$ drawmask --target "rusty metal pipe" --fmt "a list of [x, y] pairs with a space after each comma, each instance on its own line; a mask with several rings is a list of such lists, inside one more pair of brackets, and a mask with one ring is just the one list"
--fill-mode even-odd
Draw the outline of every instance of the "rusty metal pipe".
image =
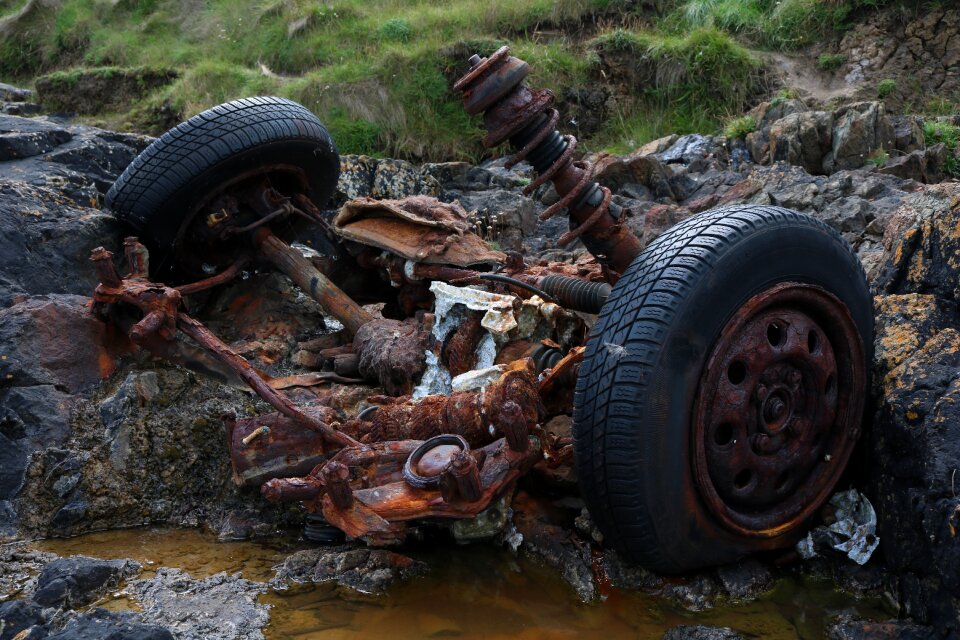
[[259, 229], [253, 238], [262, 256], [271, 262], [276, 268], [289, 277], [305, 292], [319, 304], [326, 313], [340, 321], [352, 336], [360, 327], [371, 320], [371, 316], [321, 272], [315, 268], [310, 261], [267, 229]]
[[331, 443], [344, 447], [358, 444], [354, 439], [323, 422], [303, 412], [285, 396], [271, 387], [246, 360], [231, 349], [201, 323], [181, 311], [176, 319], [178, 328], [198, 343], [211, 351], [234, 371], [264, 400], [284, 415], [307, 427], [319, 432]]

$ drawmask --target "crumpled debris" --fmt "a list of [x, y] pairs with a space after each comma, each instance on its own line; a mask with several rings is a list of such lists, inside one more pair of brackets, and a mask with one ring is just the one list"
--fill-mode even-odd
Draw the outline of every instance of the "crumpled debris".
[[483, 239], [470, 231], [470, 216], [459, 203], [445, 203], [428, 196], [412, 196], [398, 200], [379, 200], [363, 197], [347, 202], [332, 221], [335, 232], [346, 239], [377, 247], [410, 260], [435, 264], [447, 264], [462, 267], [484, 264], [504, 264], [506, 257], [504, 253], [491, 250]]
[[478, 391], [488, 386], [500, 378], [507, 369], [506, 365], [495, 365], [490, 367], [468, 371], [453, 378], [451, 382], [452, 392], [471, 391]]
[[862, 565], [868, 561], [879, 544], [879, 538], [876, 534], [877, 519], [875, 510], [869, 500], [854, 488], [847, 491], [837, 493], [828, 501], [828, 507], [832, 508], [832, 523], [817, 527], [795, 546], [802, 558], [809, 559], [819, 555], [828, 548], [844, 553], [852, 560]]
[[[514, 296], [494, 293], [469, 287], [458, 287], [434, 280], [429, 288], [435, 295], [435, 317], [432, 333], [437, 342], [442, 344], [451, 332], [464, 322], [464, 313], [468, 311], [481, 311], [485, 312], [480, 324], [486, 331], [476, 348], [475, 371], [493, 366], [497, 353], [497, 338], [505, 339], [506, 334], [517, 327], [517, 321], [514, 315]], [[450, 373], [432, 351], [428, 349], [425, 353], [426, 369], [419, 384], [413, 391], [413, 398], [420, 398], [430, 395], [444, 395], [453, 392]]]
[[435, 311], [436, 317], [445, 317], [454, 305], [461, 304], [472, 310], [485, 312], [480, 325], [494, 335], [504, 335], [518, 326], [513, 311], [515, 296], [494, 293], [469, 287], [458, 287], [439, 281], [432, 281], [430, 289], [436, 297]]

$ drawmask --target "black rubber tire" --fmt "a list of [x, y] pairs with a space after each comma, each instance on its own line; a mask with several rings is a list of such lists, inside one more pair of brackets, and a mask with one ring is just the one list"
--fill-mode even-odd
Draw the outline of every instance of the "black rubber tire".
[[606, 542], [628, 560], [660, 572], [677, 573], [732, 561], [754, 551], [783, 547], [796, 541], [804, 527], [774, 538], [744, 537], [717, 523], [700, 498], [693, 473], [690, 435], [694, 400], [707, 358], [724, 325], [750, 297], [782, 281], [818, 285], [838, 297], [847, 307], [863, 339], [866, 372], [871, 358], [873, 323], [872, 300], [861, 263], [839, 233], [812, 217], [778, 207], [745, 205], [710, 210], [674, 226], [648, 246], [617, 282], [593, 329], [577, 383], [574, 417], [575, 462], [583, 497]]
[[134, 159], [107, 193], [106, 204], [121, 219], [133, 227], [151, 251], [151, 264], [159, 270], [172, 249], [196, 202], [227, 181], [262, 167], [279, 164], [298, 167], [304, 171], [309, 182], [307, 194], [318, 207], [325, 207], [336, 185], [340, 167], [337, 149], [327, 130], [317, 117], [300, 104], [278, 97], [253, 97], [225, 103], [203, 112], [165, 133]]
[[330, 524], [323, 515], [322, 513], [307, 513], [305, 519], [303, 536], [305, 540], [316, 543], [328, 545], [333, 544], [342, 544], [345, 540], [345, 536], [344, 532]]

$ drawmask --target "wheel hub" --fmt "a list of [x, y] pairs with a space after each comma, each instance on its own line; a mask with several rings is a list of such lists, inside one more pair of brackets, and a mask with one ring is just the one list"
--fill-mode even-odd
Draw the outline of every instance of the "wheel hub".
[[817, 287], [786, 282], [752, 297], [725, 326], [711, 353], [699, 387], [694, 413], [694, 471], [698, 487], [710, 510], [729, 528], [747, 535], [767, 537], [781, 534], [801, 523], [826, 499], [846, 464], [859, 432], [865, 377], [862, 343], [848, 310], [836, 297]]

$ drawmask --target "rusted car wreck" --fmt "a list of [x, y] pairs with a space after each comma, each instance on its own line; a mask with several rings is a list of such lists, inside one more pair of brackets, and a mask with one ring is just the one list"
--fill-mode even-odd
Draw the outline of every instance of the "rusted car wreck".
[[[776, 207], [747, 205], [710, 210], [683, 222], [644, 248], [624, 222], [629, 212], [612, 203], [610, 191], [594, 181], [591, 164], [576, 159], [576, 138], [558, 133], [552, 92], [527, 88], [528, 66], [504, 48], [485, 58], [471, 57], [469, 71], [455, 85], [470, 116], [482, 116], [490, 149], [508, 143], [516, 150], [507, 166], [526, 160], [538, 173], [527, 194], [551, 181], [560, 199], [541, 214], [542, 220], [565, 211], [571, 222], [559, 245], [581, 240], [593, 259], [576, 263], [527, 264], [519, 254], [494, 251], [473, 230], [461, 206], [421, 196], [398, 201], [353, 200], [333, 215], [323, 211], [337, 181], [340, 157], [324, 126], [302, 106], [280, 98], [252, 98], [214, 107], [166, 133], [134, 160], [108, 194], [108, 205], [138, 233], [125, 241], [127, 275], [119, 276], [110, 253], [99, 247], [92, 254], [101, 281], [94, 296], [97, 317], [120, 326], [142, 349], [217, 376], [242, 380], [276, 411], [253, 417], [224, 416], [235, 481], [275, 501], [302, 501], [310, 515], [307, 533], [320, 539], [335, 529], [373, 544], [395, 544], [423, 523], [451, 527], [459, 540], [489, 535], [502, 527], [516, 481], [536, 465], [575, 465], [583, 497], [605, 540], [628, 558], [660, 571], [681, 571], [795, 543], [836, 485], [855, 446], [861, 425], [874, 314], [859, 260], [835, 231], [807, 216]], [[253, 367], [188, 312], [189, 297], [238, 277], [245, 268], [271, 268], [285, 274], [344, 327], [322, 351], [311, 373], [274, 379]], [[369, 385], [362, 405], [347, 408], [323, 387], [325, 383]], [[543, 425], [560, 413], [574, 416], [573, 437], [548, 432]], [[284, 390], [296, 387], [314, 390], [311, 402], [294, 402]], [[307, 228], [315, 235], [312, 250], [291, 243]]]

